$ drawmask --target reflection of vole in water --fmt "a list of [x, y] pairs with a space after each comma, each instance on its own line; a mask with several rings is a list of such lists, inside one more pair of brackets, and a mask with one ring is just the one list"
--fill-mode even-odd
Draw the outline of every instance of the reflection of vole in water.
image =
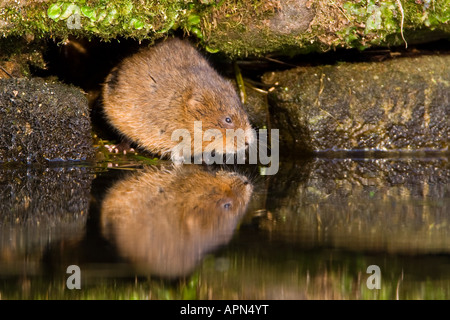
[[141, 172], [119, 182], [110, 189], [102, 204], [101, 213], [101, 221], [102, 233], [106, 239], [114, 243], [120, 255], [133, 263], [141, 271], [155, 275], [172, 278], [186, 275], [191, 272], [204, 255], [219, 246], [228, 243], [240, 219], [244, 214], [253, 189], [247, 178], [236, 173], [224, 171], [212, 172], [206, 171], [200, 166], [189, 165], [170, 170], [158, 170], [154, 169]]
[[[106, 79], [102, 94], [105, 114], [113, 126], [128, 138], [157, 155], [167, 155], [180, 142], [171, 140], [173, 130], [184, 129], [189, 131], [191, 139], [194, 139], [194, 121], [202, 121], [202, 132], [210, 129], [219, 129], [223, 138], [212, 144], [208, 141], [203, 142], [203, 152], [209, 144], [209, 151], [213, 150], [220, 154], [225, 153], [226, 142], [225, 137], [227, 129], [241, 129], [245, 131], [247, 144], [251, 144], [256, 138], [252, 130], [248, 118], [232, 85], [221, 77], [189, 43], [175, 38], [163, 42], [153, 47], [146, 48], [126, 59], [113, 69]], [[230, 144], [230, 152], [233, 148], [236, 154], [236, 144]], [[191, 154], [200, 154], [194, 151], [192, 142]]]

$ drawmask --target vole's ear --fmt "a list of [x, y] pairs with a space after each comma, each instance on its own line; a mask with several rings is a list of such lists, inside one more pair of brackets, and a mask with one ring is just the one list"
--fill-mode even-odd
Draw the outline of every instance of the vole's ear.
[[182, 96], [182, 101], [184, 106], [187, 110], [191, 109], [195, 106], [194, 93], [193, 87], [188, 87], [183, 91]]
[[116, 68], [113, 68], [107, 77], [104, 84], [104, 87], [107, 93], [109, 94], [117, 87], [119, 80], [119, 71], [118, 67], [114, 67]]

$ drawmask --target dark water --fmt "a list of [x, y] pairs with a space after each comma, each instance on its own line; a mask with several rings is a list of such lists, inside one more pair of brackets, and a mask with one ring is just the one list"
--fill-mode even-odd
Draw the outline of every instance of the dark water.
[[[450, 169], [447, 155], [429, 157], [387, 157], [375, 159], [340, 158], [314, 158], [281, 162], [279, 172], [273, 176], [260, 176], [258, 167], [217, 169], [191, 165], [177, 171], [171, 168], [127, 163], [109, 168], [102, 164], [70, 165], [34, 168], [12, 167], [0, 169], [0, 299], [330, 299], [450, 299]], [[80, 289], [68, 289], [67, 280], [72, 274], [66, 272], [69, 265], [79, 266]], [[376, 266], [379, 273], [368, 270], [368, 266]]]

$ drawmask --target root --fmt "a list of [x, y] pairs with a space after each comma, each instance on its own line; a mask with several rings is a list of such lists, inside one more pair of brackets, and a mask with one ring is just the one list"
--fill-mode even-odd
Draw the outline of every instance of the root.
[[396, 0], [397, 3], [400, 11], [401, 13], [401, 23], [400, 28], [401, 36], [405, 44], [405, 48], [409, 47], [408, 46], [407, 42], [404, 36], [403, 30], [404, 22], [404, 12], [401, 1], [400, 0]]

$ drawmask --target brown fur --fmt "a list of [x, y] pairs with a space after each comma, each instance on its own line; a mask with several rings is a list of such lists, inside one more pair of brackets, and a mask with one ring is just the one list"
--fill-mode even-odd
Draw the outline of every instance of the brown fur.
[[[246, 132], [247, 143], [251, 143], [255, 140], [248, 118], [232, 85], [221, 77], [195, 49], [189, 42], [174, 38], [163, 42], [153, 47], [143, 49], [136, 54], [122, 61], [108, 76], [103, 87], [103, 101], [105, 114], [111, 123], [124, 135], [155, 154], [164, 155], [171, 151], [179, 142], [171, 140], [172, 132], [176, 129], [188, 129], [193, 140], [194, 121], [202, 121], [203, 132], [208, 129], [219, 129], [223, 135], [223, 142], [224, 149], [226, 144], [225, 137], [226, 129], [242, 129]], [[231, 117], [233, 124], [226, 123], [225, 117]], [[203, 142], [203, 152], [206, 146], [211, 142]], [[219, 153], [226, 153], [219, 150], [215, 150]]]
[[245, 177], [233, 172], [219, 171], [214, 173], [207, 171], [202, 166], [186, 165], [168, 170], [159, 170], [153, 169], [138, 173], [118, 183], [111, 188], [102, 204], [101, 213], [102, 234], [116, 245], [121, 255], [134, 263], [138, 270], [164, 277], [179, 277], [190, 273], [204, 255], [218, 246], [225, 244], [229, 241], [240, 219], [244, 214], [252, 193], [253, 187]]

